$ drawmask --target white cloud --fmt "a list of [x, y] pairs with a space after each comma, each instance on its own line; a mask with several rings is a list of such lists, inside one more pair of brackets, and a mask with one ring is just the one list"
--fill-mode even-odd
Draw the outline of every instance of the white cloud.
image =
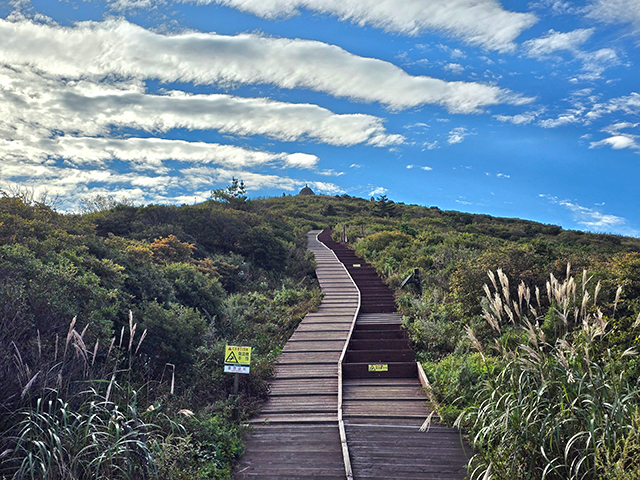
[[468, 82], [449, 82], [425, 76], [412, 76], [389, 62], [354, 55], [337, 46], [315, 41], [274, 38], [250, 34], [227, 36], [210, 33], [189, 32], [175, 35], [161, 35], [120, 19], [101, 22], [82, 22], [73, 27], [43, 25], [28, 21], [10, 22], [0, 19], [0, 63], [17, 66], [29, 65], [38, 70], [67, 79], [118, 77], [141, 79], [157, 79], [163, 82], [188, 82], [196, 84], [232, 85], [245, 84], [269, 84], [282, 88], [305, 88], [357, 101], [378, 102], [395, 110], [427, 104], [440, 105], [452, 112], [469, 113], [481, 111], [485, 107], [501, 103], [520, 104], [532, 101], [495, 86]]
[[602, 232], [610, 232], [626, 230], [624, 226], [626, 222], [624, 218], [617, 216], [603, 213], [594, 209], [581, 206], [573, 202], [566, 200], [561, 200], [554, 196], [543, 194], [538, 195], [551, 202], [566, 208], [574, 213], [574, 220], [579, 224], [591, 230]]
[[529, 56], [541, 59], [563, 51], [569, 52], [577, 59], [582, 62], [582, 73], [578, 74], [572, 81], [601, 79], [603, 73], [606, 69], [621, 64], [620, 60], [616, 51], [611, 48], [604, 48], [594, 51], [585, 51], [581, 49], [582, 45], [589, 40], [595, 31], [594, 27], [587, 29], [579, 29], [568, 32], [558, 32], [551, 30], [543, 37], [527, 41], [523, 44]]
[[614, 135], [610, 137], [597, 142], [593, 142], [590, 144], [590, 148], [595, 148], [605, 146], [610, 146], [612, 149], [617, 150], [629, 148], [632, 149], [640, 149], [640, 145], [637, 141], [639, 137], [634, 135], [624, 134]]
[[460, 74], [464, 72], [465, 68], [465, 67], [459, 64], [455, 63], [449, 63], [451, 64], [447, 64], [444, 66], [444, 70], [449, 71], [455, 74]]
[[370, 191], [368, 195], [369, 197], [373, 197], [386, 194], [388, 191], [386, 188], [382, 187], [375, 187]]
[[65, 210], [77, 210], [80, 200], [84, 197], [98, 193], [112, 195], [117, 198], [128, 198], [138, 203], [189, 203], [206, 199], [212, 188], [229, 183], [233, 177], [242, 178], [249, 191], [258, 191], [264, 188], [281, 189], [287, 191], [297, 191], [307, 182], [315, 191], [330, 194], [342, 193], [342, 189], [334, 184], [327, 182], [318, 182], [293, 179], [287, 176], [269, 175], [248, 171], [241, 168], [234, 169], [205, 166], [195, 166], [182, 169], [178, 172], [153, 174], [132, 171], [126, 172], [117, 171], [107, 168], [90, 169], [28, 163], [5, 158], [0, 164], [0, 177], [6, 182], [11, 182], [13, 178], [21, 177], [20, 185], [29, 188], [33, 188], [36, 192], [47, 191], [49, 195], [59, 195], [63, 201], [61, 208]]
[[303, 181], [286, 177], [274, 175], [267, 175], [244, 171], [205, 167], [194, 167], [196, 168], [182, 170], [185, 176], [196, 179], [196, 181], [204, 185], [221, 184], [228, 184], [234, 177], [242, 179], [249, 190], [258, 190], [266, 188], [277, 189], [282, 189], [288, 191], [295, 191], [301, 189], [304, 185], [308, 185], [315, 191], [319, 193], [332, 194], [343, 193], [342, 189], [333, 184], [328, 182], [308, 181]]
[[587, 16], [604, 23], [628, 23], [638, 33], [640, 33], [640, 0], [591, 0], [590, 4], [587, 8]]
[[449, 132], [449, 136], [447, 142], [451, 145], [459, 143], [463, 141], [466, 136], [471, 135], [465, 127], [456, 127]]
[[377, 146], [387, 146], [401, 143], [405, 139], [400, 135], [387, 134], [382, 119], [368, 115], [355, 114], [339, 115], [316, 105], [283, 103], [260, 98], [244, 98], [221, 94], [203, 95], [191, 95], [180, 92], [168, 92], [163, 95], [146, 94], [143, 86], [137, 81], [106, 84], [83, 80], [68, 81], [41, 75], [27, 67], [13, 68], [0, 66], [0, 133], [4, 138], [29, 137], [33, 135], [48, 137], [54, 132], [70, 133], [91, 136], [108, 134], [113, 127], [138, 129], [150, 132], [164, 132], [178, 128], [193, 130], [213, 130], [236, 135], [261, 135], [286, 141], [310, 139], [324, 143], [343, 146], [365, 143]]
[[553, 119], [545, 119], [538, 122], [538, 125], [544, 128], [556, 128], [562, 126], [573, 124], [582, 122], [579, 114], [574, 112], [568, 112], [558, 116], [557, 118]]
[[568, 1], [554, 0], [542, 0], [529, 4], [530, 8], [545, 9], [549, 9], [553, 15], [557, 15], [571, 13], [576, 13], [577, 9]]
[[604, 103], [596, 103], [585, 116], [589, 121], [597, 119], [606, 114], [609, 114], [617, 112], [622, 112], [629, 115], [636, 115], [640, 114], [640, 94], [633, 92], [629, 95], [612, 99]]
[[422, 147], [422, 151], [429, 150], [433, 150], [439, 148], [439, 143], [436, 139], [436, 141], [430, 142], [422, 142], [421, 147]]
[[414, 122], [416, 123], [405, 125], [404, 128], [406, 129], [410, 129], [425, 130], [431, 127], [430, 126], [430, 125], [423, 122]]
[[231, 145], [152, 138], [131, 138], [123, 139], [80, 137], [64, 137], [38, 139], [8, 140], [0, 139], [0, 157], [7, 159], [15, 159], [42, 164], [51, 163], [51, 159], [61, 159], [74, 166], [107, 166], [114, 160], [129, 162], [134, 170], [150, 170], [160, 173], [167, 173], [168, 169], [163, 163], [168, 160], [202, 164], [214, 164], [231, 168], [242, 168], [260, 165], [277, 164], [286, 167], [310, 169], [315, 168], [319, 160], [317, 156], [301, 153], [274, 153], [256, 150], [251, 150]]
[[514, 41], [522, 32], [536, 23], [537, 19], [534, 14], [506, 11], [496, 0], [304, 0], [182, 0], [201, 5], [215, 3], [239, 9], [269, 19], [297, 14], [301, 8], [336, 16], [344, 21], [350, 21], [359, 25], [369, 25], [389, 31], [412, 35], [416, 35], [428, 31], [442, 31], [458, 37], [471, 44], [479, 45], [485, 48], [506, 51], [514, 49]]
[[545, 36], [527, 41], [523, 44], [529, 55], [536, 57], [543, 57], [561, 51], [575, 51], [593, 35], [595, 29], [591, 28], [589, 29], [579, 29], [568, 32], [558, 32], [551, 29]]
[[582, 70], [584, 72], [576, 76], [578, 79], [587, 80], [593, 80], [601, 78], [603, 72], [607, 69], [618, 65], [621, 63], [616, 51], [611, 48], [603, 48], [593, 52], [579, 52], [576, 57], [583, 62]]
[[405, 167], [408, 169], [419, 168], [424, 171], [431, 171], [432, 169], [431, 167], [425, 166], [420, 166], [412, 164], [410, 164]]
[[493, 117], [502, 122], [512, 123], [516, 125], [526, 125], [530, 123], [535, 120], [537, 114], [533, 112], [525, 112], [527, 113], [512, 115], [514, 116], [502, 115], [496, 115]]
[[603, 128], [602, 131], [608, 133], [612, 134], [616, 134], [620, 132], [620, 130], [630, 129], [638, 127], [639, 123], [623, 122], [618, 122]]

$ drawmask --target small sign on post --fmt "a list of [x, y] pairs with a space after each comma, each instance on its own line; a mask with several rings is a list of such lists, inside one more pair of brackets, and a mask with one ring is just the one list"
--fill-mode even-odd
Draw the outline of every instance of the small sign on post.
[[[225, 366], [232, 365], [240, 365], [247, 366], [246, 372], [237, 372], [238, 373], [249, 373], [249, 366], [251, 362], [251, 352], [252, 348], [245, 346], [233, 346], [227, 345], [225, 348]], [[234, 370], [233, 373], [236, 373]]]
[[239, 388], [239, 374], [250, 374], [251, 350], [253, 348], [245, 346], [235, 346], [227, 345], [225, 348], [224, 360], [225, 364], [224, 368], [224, 372], [229, 373], [234, 373], [234, 386], [232, 399], [233, 403], [232, 416], [233, 420], [238, 420], [238, 413], [237, 400]]

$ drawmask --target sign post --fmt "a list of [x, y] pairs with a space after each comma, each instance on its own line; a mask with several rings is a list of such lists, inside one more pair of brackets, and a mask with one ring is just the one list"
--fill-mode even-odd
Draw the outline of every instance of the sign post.
[[225, 348], [225, 361], [224, 372], [229, 373], [234, 373], [233, 405], [233, 419], [238, 420], [237, 398], [239, 389], [239, 374], [249, 374], [250, 370], [251, 352], [252, 348], [245, 346], [233, 346], [227, 345]]

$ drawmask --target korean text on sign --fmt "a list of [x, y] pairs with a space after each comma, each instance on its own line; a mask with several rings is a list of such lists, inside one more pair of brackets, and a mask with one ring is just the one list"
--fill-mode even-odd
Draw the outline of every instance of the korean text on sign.
[[225, 364], [238, 365], [250, 365], [251, 355], [251, 347], [241, 346], [225, 346]]

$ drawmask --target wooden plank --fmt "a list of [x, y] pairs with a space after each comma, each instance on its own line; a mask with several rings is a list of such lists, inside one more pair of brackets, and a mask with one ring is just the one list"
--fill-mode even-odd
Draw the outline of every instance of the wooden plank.
[[340, 340], [343, 346], [347, 336], [348, 330], [331, 330], [327, 329], [323, 330], [301, 330], [299, 329], [290, 337], [289, 342], [305, 341], [328, 340]]
[[350, 329], [350, 324], [347, 322], [337, 322], [334, 321], [330, 322], [326, 322], [318, 323], [306, 322], [300, 324], [294, 333], [295, 336], [299, 332], [319, 332], [323, 331], [334, 332], [348, 332]]
[[295, 342], [288, 342], [283, 349], [282, 352], [324, 352], [341, 351], [344, 345], [344, 340], [313, 340], [315, 341]]
[[329, 414], [325, 413], [308, 413], [304, 415], [296, 414], [259, 414], [255, 417], [249, 420], [249, 424], [283, 423], [287, 424], [294, 423], [311, 423], [313, 422], [321, 424], [334, 423], [337, 425], [338, 418], [336, 413]]
[[270, 393], [276, 395], [276, 394], [297, 393], [333, 393], [337, 394], [338, 385], [337, 378], [327, 379], [320, 379], [310, 378], [300, 379], [294, 378], [292, 379], [274, 379], [270, 385]]
[[327, 364], [277, 364], [274, 378], [278, 379], [287, 378], [306, 378], [310, 377], [317, 378], [336, 378], [338, 369], [336, 363], [331, 363]]
[[337, 364], [341, 352], [300, 352], [286, 351], [288, 352], [282, 352], [278, 358], [278, 362], [281, 364], [289, 364], [296, 363], [294, 364], [311, 363], [316, 364], [320, 363]]

